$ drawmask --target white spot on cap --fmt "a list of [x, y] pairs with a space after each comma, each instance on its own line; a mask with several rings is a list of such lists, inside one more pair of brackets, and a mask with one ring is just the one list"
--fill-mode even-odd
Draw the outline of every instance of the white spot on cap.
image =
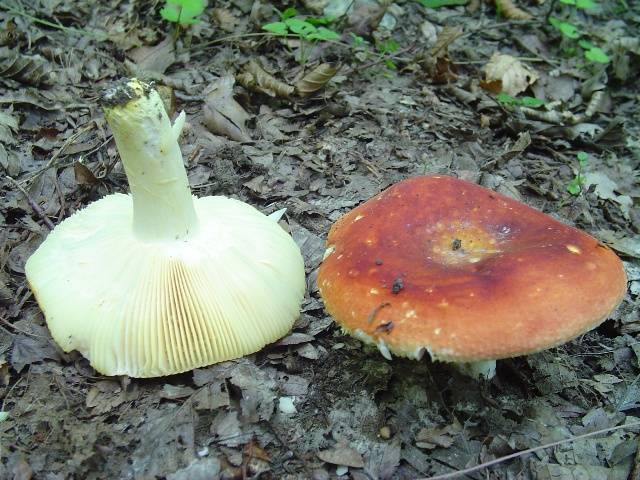
[[375, 295], [379, 294], [379, 290], [375, 288], [371, 288], [369, 291], [370, 294]]
[[417, 317], [416, 312], [415, 310], [410, 310], [406, 312], [405, 317], [408, 318], [415, 318]]
[[362, 215], [357, 215], [354, 220], [354, 222], [361, 220], [361, 219], [365, 217]]
[[578, 255], [582, 253], [580, 248], [577, 246], [571, 244], [567, 244], [566, 247], [568, 251], [574, 254], [578, 254]]
[[440, 334], [442, 330], [440, 327], [434, 329], [434, 334], [436, 335], [440, 335]]

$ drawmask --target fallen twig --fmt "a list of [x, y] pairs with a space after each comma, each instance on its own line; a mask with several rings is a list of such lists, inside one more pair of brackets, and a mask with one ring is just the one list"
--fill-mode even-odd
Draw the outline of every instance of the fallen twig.
[[12, 177], [8, 176], [6, 178], [18, 189], [22, 192], [30, 206], [37, 215], [41, 218], [43, 222], [49, 230], [54, 230], [55, 226], [40, 207], [30, 196], [26, 190], [15, 180]]

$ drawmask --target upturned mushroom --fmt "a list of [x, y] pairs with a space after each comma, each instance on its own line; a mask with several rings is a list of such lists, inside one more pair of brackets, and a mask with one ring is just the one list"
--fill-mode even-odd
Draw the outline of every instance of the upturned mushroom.
[[134, 79], [106, 93], [103, 100], [106, 118], [112, 130], [129, 182], [132, 194], [111, 194], [91, 204], [60, 223], [26, 262], [27, 280], [44, 313], [53, 338], [66, 351], [77, 350], [87, 358], [95, 369], [104, 374], [148, 377], [168, 375], [253, 353], [287, 333], [298, 315], [305, 288], [305, 272], [300, 250], [289, 235], [279, 226], [275, 217], [268, 217], [246, 203], [222, 196], [195, 198], [191, 194], [178, 141], [185, 119], [183, 111], [172, 126], [160, 98], [152, 87]]
[[418, 359], [427, 351], [433, 360], [459, 363], [463, 370], [475, 376], [491, 377], [495, 370], [495, 360], [528, 354], [562, 344], [600, 324], [620, 303], [626, 291], [626, 278], [621, 261], [610, 249], [592, 237], [519, 202], [471, 183], [446, 176], [427, 176], [409, 179], [394, 185], [340, 218], [330, 230], [325, 257], [319, 271], [318, 285], [328, 311], [344, 330], [367, 343], [376, 345], [385, 358], [390, 359], [392, 354]]

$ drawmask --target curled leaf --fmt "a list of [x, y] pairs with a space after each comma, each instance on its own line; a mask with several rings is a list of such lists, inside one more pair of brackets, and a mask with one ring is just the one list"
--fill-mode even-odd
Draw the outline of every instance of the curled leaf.
[[230, 75], [221, 78], [210, 87], [203, 109], [204, 113], [204, 122], [206, 126], [211, 132], [229, 137], [233, 140], [241, 142], [245, 142], [251, 140], [246, 130], [245, 123], [249, 116], [239, 103], [237, 103], [233, 97], [233, 86], [235, 82], [234, 77]]
[[329, 63], [322, 63], [308, 73], [299, 81], [295, 84], [296, 93], [301, 97], [306, 97], [315, 92], [323, 88], [335, 75], [339, 69], [339, 66], [337, 67]]
[[236, 80], [242, 85], [251, 90], [266, 94], [274, 97], [289, 98], [295, 91], [294, 87], [277, 79], [272, 75], [266, 72], [260, 64], [254, 60], [250, 60], [245, 66], [243, 72], [235, 76]]
[[485, 77], [485, 81], [481, 84], [483, 88], [492, 91], [501, 91], [512, 96], [516, 96], [525, 90], [538, 79], [538, 74], [534, 71], [512, 56], [496, 52], [492, 56], [488, 63], [484, 66]]
[[515, 5], [512, 0], [495, 0], [496, 6], [505, 18], [515, 20], [530, 20], [534, 17], [527, 12]]
[[49, 86], [53, 84], [55, 80], [55, 75], [51, 70], [50, 64], [42, 57], [38, 55], [30, 56], [19, 53], [8, 52], [4, 48], [7, 60], [0, 62], [0, 77], [9, 78], [25, 84], [36, 86]]

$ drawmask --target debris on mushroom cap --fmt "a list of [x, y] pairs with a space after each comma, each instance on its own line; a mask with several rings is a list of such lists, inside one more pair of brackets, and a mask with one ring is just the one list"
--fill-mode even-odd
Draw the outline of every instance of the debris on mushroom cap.
[[106, 104], [107, 115], [132, 189], [132, 195], [113, 194], [91, 204], [65, 220], [54, 229], [28, 261], [25, 268], [28, 281], [44, 313], [53, 338], [66, 351], [76, 349], [89, 359], [95, 369], [105, 374], [145, 377], [168, 375], [253, 353], [287, 333], [298, 315], [305, 288], [304, 266], [300, 250], [290, 236], [278, 225], [276, 217], [267, 217], [248, 204], [222, 196], [196, 198], [191, 195], [177, 139], [184, 119], [183, 113], [172, 127], [157, 92], [133, 79], [121, 89], [111, 93]]
[[345, 330], [366, 342], [377, 345], [384, 356], [397, 355], [420, 358], [426, 350], [433, 359], [457, 362], [480, 362], [532, 353], [563, 343], [597, 326], [617, 307], [626, 290], [626, 277], [620, 260], [611, 250], [586, 233], [561, 223], [530, 207], [472, 183], [445, 176], [429, 176], [409, 179], [394, 185], [340, 218], [329, 231], [327, 253], [319, 270], [318, 285], [328, 311]]

